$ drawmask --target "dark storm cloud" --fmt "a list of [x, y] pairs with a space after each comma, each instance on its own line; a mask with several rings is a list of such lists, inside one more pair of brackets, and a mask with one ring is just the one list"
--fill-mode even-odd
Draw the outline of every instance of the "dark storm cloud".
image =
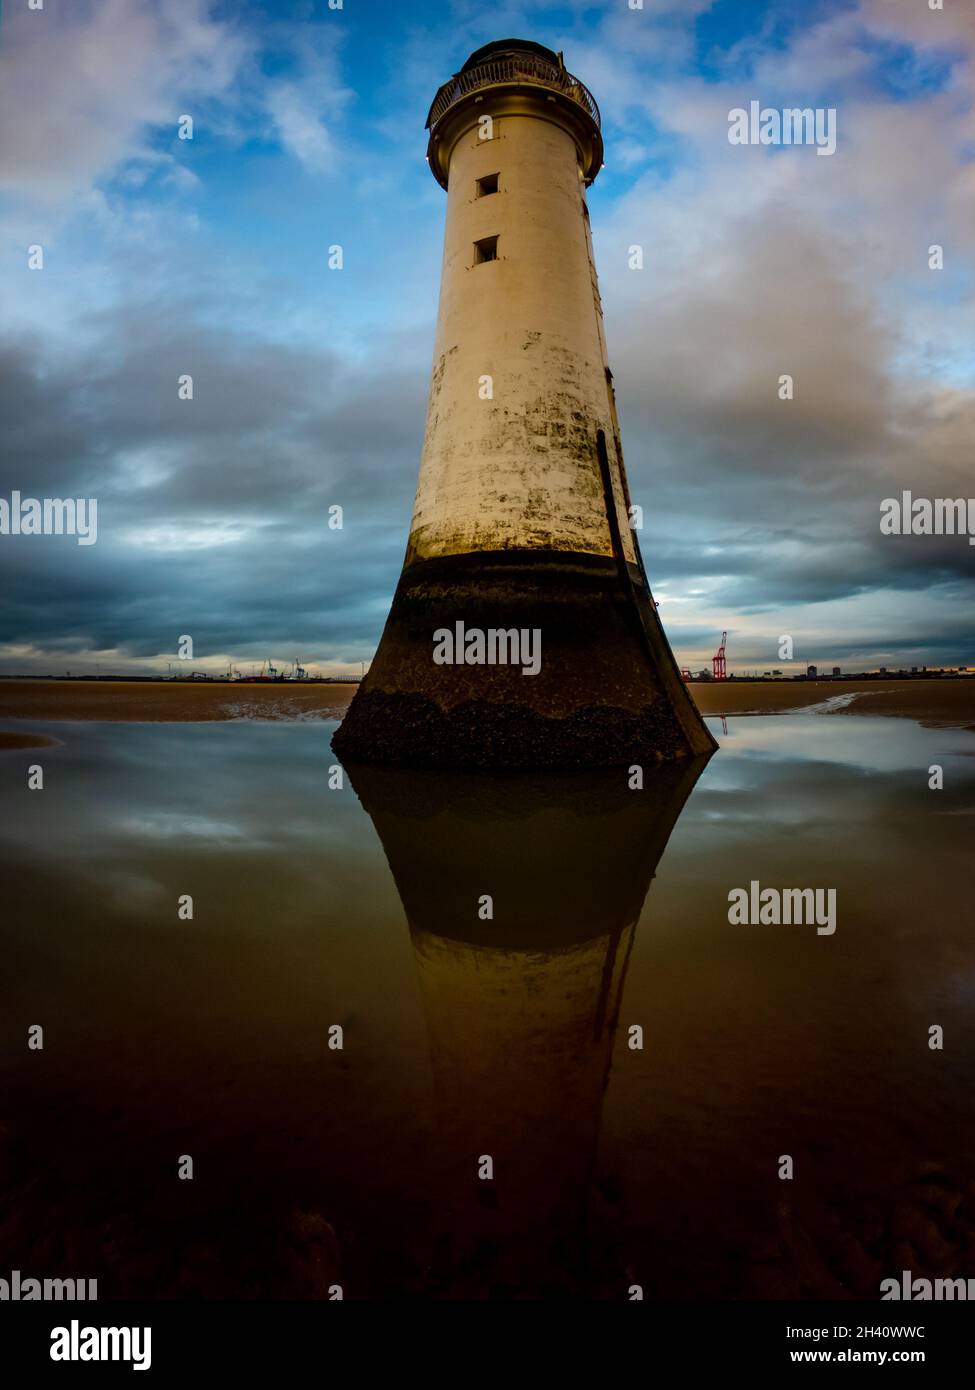
[[[876, 281], [886, 274], [873, 258], [853, 258], [846, 242], [784, 206], [776, 172], [759, 171], [759, 179], [771, 179], [775, 198], [759, 212], [740, 210], [723, 163], [714, 200], [715, 224], [693, 221], [701, 212], [696, 191], [682, 208], [680, 191], [638, 187], [601, 235], [608, 262], [609, 326], [633, 498], [645, 508], [644, 544], [650, 576], [657, 584], [711, 583], [725, 610], [742, 615], [893, 590], [945, 596], [944, 582], [972, 579], [972, 551], [963, 537], [883, 537], [879, 529], [881, 501], [906, 489], [921, 497], [960, 497], [972, 494], [971, 443], [975, 435], [975, 393], [904, 372], [904, 327], [895, 327]], [[630, 272], [620, 248], [644, 241], [651, 208], [669, 232], [656, 235], [645, 275]], [[965, 659], [967, 638], [959, 627], [958, 642], [941, 653], [946, 660]], [[781, 375], [792, 378], [794, 399], [779, 397]], [[761, 206], [770, 193], [757, 184], [751, 198]]]
[[[22, 14], [8, 37], [0, 126], [8, 183], [28, 208], [11, 244], [35, 238], [42, 212], [72, 207], [45, 278], [68, 288], [47, 319], [37, 307], [47, 289], [12, 272], [9, 285], [43, 329], [0, 342], [0, 490], [99, 498], [99, 544], [81, 549], [69, 538], [0, 539], [0, 640], [13, 646], [5, 669], [36, 668], [34, 653], [104, 651], [139, 660], [173, 652], [178, 634], [192, 633], [198, 653], [354, 661], [372, 654], [403, 556], [422, 437], [436, 285], [427, 272], [444, 211], [415, 186], [423, 139], [402, 108], [418, 109], [491, 20], [479, 6], [460, 6], [458, 22], [395, 37], [385, 54], [397, 76], [388, 101], [373, 101], [381, 138], [368, 149], [366, 192], [325, 180], [312, 210], [273, 207], [274, 252], [305, 235], [327, 243], [333, 221], [361, 240], [334, 300], [311, 288], [316, 269], [262, 262], [260, 192], [250, 184], [264, 163], [241, 151], [247, 137], [273, 134], [304, 171], [348, 173], [350, 144], [340, 119], [347, 98], [328, 26], [293, 25], [286, 45], [301, 61], [261, 75], [262, 34], [200, 0], [153, 0], [141, 7], [49, 0], [47, 28]], [[639, 167], [659, 136], [676, 165], [608, 188], [603, 175], [589, 199], [632, 494], [646, 511], [641, 541], [653, 587], [674, 599], [666, 617], [674, 645], [712, 649], [721, 626], [775, 624], [783, 610], [850, 605], [831, 651], [916, 653], [948, 661], [972, 656], [971, 579], [975, 551], [959, 538], [880, 536], [879, 504], [886, 495], [963, 496], [972, 493], [971, 256], [975, 246], [970, 107], [950, 93], [895, 104], [871, 91], [871, 34], [892, 32], [924, 46], [940, 33], [970, 53], [971, 15], [926, 13], [911, 0], [865, 0], [800, 31], [785, 51], [757, 35], [702, 81], [689, 71], [693, 17], [709, 0], [647, 4], [663, 28], [621, 7], [571, 49], [574, 65], [605, 103], [609, 166]], [[837, 156], [802, 162], [803, 152], [733, 151], [726, 141], [727, 110], [752, 94], [835, 88], [846, 93]], [[172, 121], [185, 92], [248, 195], [223, 219], [212, 187], [150, 136]], [[137, 184], [109, 198], [103, 180], [140, 162], [185, 179], [195, 210], [184, 216]], [[402, 221], [369, 240], [391, 188], [404, 195]], [[939, 237], [949, 246], [948, 268], [940, 282], [927, 271], [926, 246]], [[328, 313], [345, 310], [347, 339], [331, 341]], [[420, 323], [412, 334], [390, 328], [403, 305]], [[346, 509], [342, 532], [327, 529], [329, 505]], [[780, 374], [794, 376], [795, 400], [778, 399]], [[193, 403], [178, 400], [177, 379], [193, 375]], [[632, 244], [645, 248], [645, 270], [628, 270]], [[374, 323], [372, 350], [348, 344]], [[273, 189], [296, 186], [291, 163]], [[421, 227], [426, 260], [412, 253]]]
[[[99, 539], [93, 547], [79, 547], [68, 537], [6, 537], [0, 548], [0, 640], [32, 648], [116, 650], [135, 657], [174, 651], [178, 634], [192, 633], [197, 653], [290, 649], [339, 661], [367, 657], [376, 641], [403, 555], [422, 432], [425, 372], [380, 360], [353, 370], [328, 351], [282, 347], [269, 341], [205, 329], [186, 304], [148, 305], [103, 318], [96, 347], [48, 368], [38, 343], [0, 348], [0, 407], [11, 424], [0, 461], [0, 492], [44, 496], [96, 496], [99, 506]], [[176, 380], [187, 371], [193, 376], [194, 400], [179, 401]], [[343, 529], [329, 529], [329, 506], [343, 507]]]
[[[178, 635], [193, 634], [197, 655], [293, 651], [306, 659], [352, 661], [368, 657], [378, 637], [403, 554], [422, 434], [426, 344], [351, 368], [335, 354], [206, 327], [190, 303], [147, 303], [100, 315], [85, 327], [86, 352], [45, 361], [40, 342], [0, 347], [0, 407], [10, 425], [0, 473], [1, 491], [99, 497], [99, 543], [82, 549], [66, 538], [7, 538], [0, 550], [2, 640], [20, 647], [66, 652], [100, 649], [143, 658], [174, 652]], [[879, 501], [888, 492], [879, 470], [865, 495], [862, 477], [845, 477], [841, 460], [876, 445], [872, 422], [853, 412], [813, 431], [733, 388], [734, 409], [720, 396], [692, 407], [694, 386], [644, 375], [642, 397], [624, 354], [621, 376], [625, 434], [634, 498], [647, 506], [642, 544], [653, 583], [719, 580], [723, 606], [742, 615], [888, 588], [924, 590], [971, 565], [963, 539], [879, 536]], [[193, 375], [194, 400], [179, 401], [176, 382], [185, 372]], [[328, 530], [328, 506], [338, 503], [345, 511], [343, 531]], [[697, 638], [690, 627], [673, 631], [674, 643]]]

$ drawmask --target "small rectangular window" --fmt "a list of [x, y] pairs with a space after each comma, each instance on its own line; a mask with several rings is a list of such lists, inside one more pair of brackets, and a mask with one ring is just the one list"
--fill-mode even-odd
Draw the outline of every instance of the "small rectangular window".
[[490, 261], [495, 261], [498, 257], [497, 247], [498, 243], [498, 236], [493, 236], [474, 242], [474, 263], [479, 264]]
[[482, 197], [499, 192], [499, 173], [493, 173], [477, 180], [476, 183], [476, 197]]

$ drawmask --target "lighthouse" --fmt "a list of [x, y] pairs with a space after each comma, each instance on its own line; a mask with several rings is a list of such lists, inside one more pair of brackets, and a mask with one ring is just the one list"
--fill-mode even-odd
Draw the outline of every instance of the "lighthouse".
[[503, 40], [478, 49], [436, 94], [427, 120], [429, 169], [448, 195], [438, 319], [421, 466], [404, 565], [376, 656], [332, 744], [345, 760], [411, 765], [508, 769], [590, 768], [667, 760], [712, 752], [716, 746], [689, 696], [660, 623], [634, 532], [585, 197], [604, 160], [598, 106], [587, 88], [566, 69], [562, 55], [531, 41]]

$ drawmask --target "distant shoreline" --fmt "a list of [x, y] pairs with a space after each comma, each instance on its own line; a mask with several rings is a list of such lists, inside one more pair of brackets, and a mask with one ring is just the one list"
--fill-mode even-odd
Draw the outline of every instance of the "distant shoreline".
[[[359, 682], [254, 682], [138, 680], [85, 680], [2, 678], [0, 682], [0, 721], [82, 721], [159, 723], [267, 720], [278, 722], [341, 719]], [[694, 682], [688, 687], [701, 712], [707, 716], [745, 716], [795, 713], [810, 706], [825, 714], [867, 714], [911, 718], [923, 724], [975, 729], [975, 677], [913, 677], [887, 680], [871, 678]], [[850, 696], [849, 702], [834, 708], [829, 704], [839, 696]]]

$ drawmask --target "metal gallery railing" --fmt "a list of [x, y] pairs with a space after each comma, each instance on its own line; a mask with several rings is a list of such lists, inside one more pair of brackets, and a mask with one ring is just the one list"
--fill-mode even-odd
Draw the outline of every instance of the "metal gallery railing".
[[458, 74], [440, 88], [431, 106], [426, 126], [431, 129], [448, 108], [470, 92], [486, 86], [515, 82], [528, 82], [559, 91], [583, 107], [598, 127], [601, 123], [598, 107], [588, 88], [565, 69], [535, 56], [526, 54], [490, 60]]

